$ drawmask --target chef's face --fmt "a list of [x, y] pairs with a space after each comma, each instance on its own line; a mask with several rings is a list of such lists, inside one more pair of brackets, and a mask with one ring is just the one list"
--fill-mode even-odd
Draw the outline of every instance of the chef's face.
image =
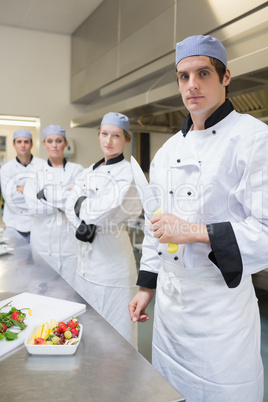
[[105, 161], [120, 155], [123, 151], [125, 146], [128, 142], [125, 137], [123, 129], [113, 125], [103, 125], [100, 130], [99, 137], [100, 145], [105, 157]]
[[31, 139], [30, 139], [26, 137], [19, 137], [13, 141], [13, 145], [16, 151], [18, 158], [23, 157], [29, 157], [31, 154], [31, 149], [33, 145]]
[[64, 156], [64, 150], [68, 143], [67, 143], [66, 139], [62, 135], [56, 134], [52, 134], [47, 136], [44, 140], [44, 145], [47, 150], [49, 158], [63, 158]]
[[193, 56], [182, 59], [177, 66], [177, 78], [183, 102], [190, 113], [194, 122], [194, 118], [204, 122], [225, 100], [225, 87], [229, 84], [231, 77], [230, 70], [227, 68], [222, 83], [220, 82], [220, 78], [211, 62], [209, 57], [205, 56]]

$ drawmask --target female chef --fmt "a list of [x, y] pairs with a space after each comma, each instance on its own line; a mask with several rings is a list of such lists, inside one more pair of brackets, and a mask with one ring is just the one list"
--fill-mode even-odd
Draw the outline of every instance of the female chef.
[[58, 125], [50, 125], [43, 130], [44, 144], [48, 154], [48, 159], [42, 170], [38, 171], [34, 180], [27, 180], [24, 190], [25, 199], [31, 212], [34, 216], [32, 228], [30, 246], [37, 252], [69, 283], [73, 284], [77, 253], [77, 243], [74, 237], [74, 229], [66, 217], [64, 211], [66, 198], [74, 184], [76, 176], [84, 170], [81, 165], [67, 161], [64, 156], [64, 149], [68, 144], [66, 137], [65, 130]]
[[141, 204], [133, 180], [130, 163], [124, 159], [123, 153], [125, 145], [129, 143], [131, 139], [129, 132], [129, 118], [119, 113], [108, 113], [103, 117], [98, 135], [101, 149], [104, 155], [103, 159], [86, 169], [78, 179], [67, 200], [66, 207], [66, 215], [77, 227], [76, 237], [80, 240], [75, 285], [76, 291], [122, 335], [137, 348], [137, 330], [129, 318], [128, 311], [128, 303], [136, 291], [136, 281], [137, 271], [132, 247], [125, 225], [134, 221], [141, 213]]

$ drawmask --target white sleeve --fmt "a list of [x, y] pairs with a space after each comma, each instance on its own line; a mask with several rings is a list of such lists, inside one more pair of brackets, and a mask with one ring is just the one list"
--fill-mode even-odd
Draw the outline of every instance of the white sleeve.
[[101, 172], [95, 172], [98, 176], [98, 182], [101, 183], [101, 191], [93, 186], [89, 189], [86, 195], [88, 197], [82, 202], [79, 215], [80, 219], [85, 221], [88, 224], [94, 224], [98, 226], [102, 225], [104, 227], [114, 224], [137, 218], [141, 212], [141, 203], [134, 183], [130, 166], [124, 165], [117, 177]]
[[28, 207], [25, 201], [25, 197], [24, 193], [17, 191], [17, 186], [21, 186], [25, 187], [25, 183], [28, 179], [32, 179], [35, 175], [35, 173], [30, 171], [20, 172], [14, 175], [12, 173], [12, 169], [8, 165], [2, 167], [1, 172], [1, 190], [5, 201], [11, 210], [15, 211], [18, 209], [27, 211]]
[[268, 264], [268, 162], [268, 131], [267, 129], [255, 136], [253, 136], [242, 144], [239, 150], [237, 170], [241, 169], [241, 179], [237, 188], [230, 192], [230, 209], [232, 212], [232, 203], [234, 199], [241, 205], [241, 213], [234, 214], [234, 219], [231, 223], [242, 258], [243, 268], [243, 276], [252, 274], [266, 268]]
[[27, 204], [30, 214], [35, 215], [41, 215], [52, 214], [56, 212], [57, 208], [45, 200], [43, 199], [38, 199], [37, 196], [38, 192], [43, 189], [43, 178], [42, 180], [43, 174], [43, 170], [36, 173], [34, 178], [27, 180], [24, 187], [24, 192], [25, 200]]

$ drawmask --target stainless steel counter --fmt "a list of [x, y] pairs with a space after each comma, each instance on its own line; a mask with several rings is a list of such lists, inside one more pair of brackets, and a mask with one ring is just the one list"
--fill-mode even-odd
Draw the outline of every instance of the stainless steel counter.
[[[83, 334], [81, 342], [75, 354], [70, 356], [44, 356], [30, 355], [24, 346], [17, 349], [8, 356], [4, 356], [0, 362], [0, 402], [36, 401], [41, 402], [51, 400], [57, 401], [94, 402], [159, 402], [186, 401], [152, 366], [93, 309], [87, 304], [87, 310], [79, 318], [83, 328]], [[26, 292], [68, 300], [82, 303], [86, 303], [64, 280], [37, 255], [33, 255], [29, 246], [17, 232], [12, 230], [6, 230], [5, 235], [10, 239], [9, 244], [15, 247], [14, 252], [0, 256], [0, 301], [23, 292]]]

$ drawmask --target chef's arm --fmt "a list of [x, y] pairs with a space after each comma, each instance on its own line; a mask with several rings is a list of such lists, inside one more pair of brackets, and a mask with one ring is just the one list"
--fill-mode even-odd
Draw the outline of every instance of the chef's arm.
[[7, 172], [6, 169], [2, 168], [1, 177], [1, 186], [3, 197], [9, 208], [15, 212], [19, 213], [17, 209], [22, 210], [28, 211], [28, 208], [25, 202], [24, 191], [24, 185], [22, 185], [28, 177], [31, 178], [34, 173], [32, 172], [28, 172], [24, 174], [20, 173], [12, 176], [12, 172]]
[[18, 192], [23, 193], [24, 189], [24, 186], [17, 186], [17, 190]]
[[150, 289], [145, 287], [141, 287], [140, 289], [134, 297], [129, 304], [129, 311], [131, 319], [134, 322], [146, 322], [149, 318], [148, 314], [146, 313], [146, 309], [149, 304], [153, 298], [154, 294], [154, 289]]
[[208, 257], [220, 270], [226, 283], [229, 288], [233, 288], [239, 285], [242, 277], [243, 267], [239, 248], [233, 228], [230, 222], [217, 223], [208, 225], [203, 225], [185, 221], [172, 214], [163, 214], [152, 217], [151, 220], [152, 225], [150, 229], [153, 231], [155, 237], [162, 243], [172, 242], [178, 244], [201, 243], [210, 244], [212, 250]]
[[[79, 217], [87, 223], [95, 224], [100, 227], [107, 227], [110, 223], [115, 224], [123, 222], [129, 219], [137, 218], [141, 212], [141, 205], [139, 197], [131, 175], [131, 170], [129, 166], [126, 166], [120, 173], [117, 178], [110, 175], [104, 175], [100, 173], [99, 179], [101, 184], [101, 189], [95, 188], [91, 188], [91, 194], [87, 194], [85, 199], [80, 198], [76, 206], [76, 210], [79, 214]], [[96, 179], [98, 179], [98, 175], [96, 175]]]
[[158, 239], [160, 243], [171, 243], [180, 244], [199, 243], [203, 243], [210, 244], [210, 240], [208, 234], [206, 225], [198, 224], [191, 222], [186, 221], [173, 214], [169, 213], [163, 213], [165, 214], [154, 215], [150, 220], [151, 224], [150, 230], [154, 233], [154, 237]]
[[220, 270], [228, 287], [230, 288], [234, 288], [238, 286], [241, 280], [243, 271], [243, 267], [241, 255], [233, 228], [230, 222], [221, 222], [223, 223], [218, 223], [207, 225], [207, 229], [209, 237], [212, 250], [208, 257]]

